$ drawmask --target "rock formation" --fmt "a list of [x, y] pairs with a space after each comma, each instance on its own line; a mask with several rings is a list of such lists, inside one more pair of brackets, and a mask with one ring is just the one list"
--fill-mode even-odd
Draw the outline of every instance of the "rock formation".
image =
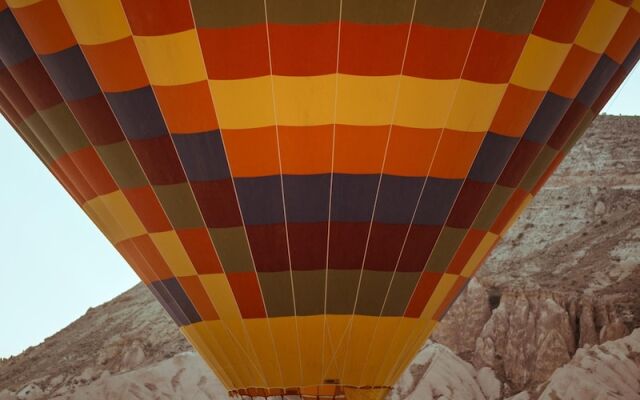
[[540, 387], [544, 388], [541, 394], [535, 398], [542, 400], [554, 400], [558, 399], [569, 400], [598, 399], [625, 400], [640, 400], [640, 329], [636, 329], [631, 335], [614, 341], [609, 341], [601, 345], [579, 349], [571, 361], [554, 372], [547, 383]]
[[491, 316], [491, 311], [487, 289], [475, 279], [472, 279], [465, 290], [456, 301], [455, 305], [450, 308], [445, 319], [439, 324], [438, 328], [432, 335], [433, 340], [446, 346], [454, 350], [458, 355], [468, 355], [474, 351], [476, 347], [476, 339], [482, 331], [484, 326]]
[[468, 400], [496, 400], [501, 398], [501, 383], [496, 377], [492, 370], [488, 368], [477, 370], [470, 364], [457, 357], [449, 348], [438, 344], [429, 343], [420, 351], [407, 371], [403, 374], [390, 394], [387, 400], [431, 400], [435, 399]]

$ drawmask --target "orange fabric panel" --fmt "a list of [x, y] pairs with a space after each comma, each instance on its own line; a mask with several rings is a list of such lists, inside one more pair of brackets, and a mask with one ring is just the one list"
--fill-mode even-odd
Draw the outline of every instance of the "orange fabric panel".
[[439, 144], [432, 168], [429, 175], [434, 177], [452, 179], [457, 179], [464, 178], [467, 174], [474, 160], [484, 136], [485, 132], [464, 132], [444, 129], [441, 140]]
[[172, 272], [157, 249], [155, 245], [147, 234], [130, 239], [143, 258], [147, 264], [148, 263], [154, 274], [157, 278], [153, 280], [164, 280], [175, 277]]
[[633, 10], [629, 10], [614, 36], [605, 51], [605, 53], [617, 63], [622, 64], [629, 53], [640, 37], [640, 13]]
[[150, 186], [144, 186], [138, 188], [122, 189], [122, 191], [144, 226], [148, 232], [164, 232], [172, 229], [163, 209], [156, 196], [153, 190]]
[[212, 131], [218, 128], [217, 120], [209, 89], [208, 83], [204, 81], [187, 84], [172, 86], [154, 86], [154, 90], [160, 107], [167, 125], [171, 133], [190, 133]]
[[[169, 34], [179, 32], [193, 28], [194, 23], [191, 11], [190, 2], [187, 0], [122, 0], [122, 4], [134, 35], [145, 36], [156, 36]], [[155, 10], [151, 14], [149, 10]]]
[[598, 61], [599, 55], [574, 44], [570, 50], [565, 60], [551, 86], [550, 90], [555, 93], [568, 98], [574, 98], [579, 91]]
[[57, 52], [70, 47], [76, 44], [75, 38], [56, 0], [44, 0], [28, 6], [20, 8], [13, 8], [12, 11], [31, 43], [37, 54], [49, 54]]
[[239, 272], [237, 273], [231, 273], [227, 274], [228, 279], [243, 318], [262, 318], [266, 317], [261, 292], [255, 272]]
[[333, 136], [333, 125], [323, 125], [321, 126], [295, 127], [283, 126], [278, 127], [283, 174], [311, 174], [328, 173], [331, 169], [331, 159]]
[[425, 271], [423, 272], [412, 296], [406, 311], [405, 314], [406, 317], [416, 318], [420, 317], [421, 313], [428, 302], [431, 296], [442, 276], [442, 273], [437, 273]]
[[208, 231], [204, 228], [196, 228], [194, 229], [184, 229], [176, 231], [177, 234], [197, 272], [201, 274], [218, 273], [222, 272], [222, 268], [217, 254], [212, 244]]
[[118, 188], [110, 174], [104, 165], [93, 147], [88, 147], [67, 155], [71, 160], [82, 172], [89, 184], [96, 193], [97, 195], [101, 195], [113, 192]]
[[389, 126], [358, 126], [336, 125], [334, 163], [334, 172], [347, 173], [360, 173], [364, 174], [371, 173], [377, 173], [381, 170], [383, 157], [389, 130]]
[[280, 170], [278, 160], [278, 151], [276, 129], [274, 126], [248, 129], [224, 129], [222, 133], [232, 174], [235, 177], [247, 177], [266, 176], [279, 174]]
[[545, 92], [537, 91], [521, 87], [513, 84], [509, 84], [490, 127], [491, 131], [505, 136], [520, 137], [524, 134], [536, 111], [540, 105], [544, 96]]
[[186, 277], [179, 277], [177, 278], [185, 293], [188, 294], [189, 299], [195, 307], [198, 313], [203, 320], [211, 321], [212, 320], [218, 320], [219, 318], [217, 313], [198, 277], [199, 276], [190, 276]]
[[425, 176], [434, 155], [438, 139], [440, 133], [440, 129], [420, 129], [398, 126], [394, 126], [391, 135], [385, 165], [384, 172], [391, 175], [406, 176]]
[[83, 45], [82, 49], [100, 86], [104, 92], [122, 92], [140, 88], [149, 84], [148, 78], [141, 62], [134, 42], [131, 36], [116, 41], [97, 45]]

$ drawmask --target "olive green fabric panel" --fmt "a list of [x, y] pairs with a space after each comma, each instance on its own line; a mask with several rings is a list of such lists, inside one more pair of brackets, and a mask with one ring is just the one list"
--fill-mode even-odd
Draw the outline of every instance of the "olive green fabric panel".
[[298, 0], [267, 0], [267, 10], [269, 23], [287, 24], [315, 24], [333, 22], [337, 22], [340, 15], [340, 0], [334, 0], [312, 1]]
[[329, 269], [327, 272], [327, 305], [326, 314], [352, 314], [355, 302], [355, 296], [357, 289], [361, 270], [341, 270]]
[[428, 260], [426, 266], [426, 270], [432, 272], [445, 272], [450, 262], [465, 236], [467, 232], [467, 229], [452, 228], [445, 226], [442, 231]]
[[538, 180], [546, 171], [554, 159], [558, 152], [547, 146], [545, 146], [534, 161], [530, 167], [519, 186], [521, 188], [528, 192], [532, 190]]
[[279, 272], [262, 272], [257, 274], [260, 284], [267, 314], [270, 317], [279, 317], [295, 315], [294, 308], [294, 303], [291, 282], [291, 273], [288, 271], [281, 271]]
[[406, 308], [418, 282], [421, 274], [420, 272], [396, 272], [393, 278], [382, 314], [384, 316], [403, 316], [406, 310]]
[[197, 28], [230, 28], [265, 23], [265, 10], [263, 0], [191, 0], [191, 4]]
[[293, 271], [292, 275], [294, 286], [296, 309], [297, 316], [324, 314], [325, 280], [326, 270], [322, 270], [300, 271]]
[[155, 185], [154, 189], [171, 223], [175, 229], [195, 228], [204, 226], [202, 219], [194, 199], [190, 188], [187, 183], [181, 183], [170, 185]]
[[499, 185], [495, 185], [489, 195], [479, 212], [472, 226], [474, 229], [486, 231], [490, 229], [501, 210], [515, 190], [515, 189]]
[[143, 172], [129, 145], [126, 141], [123, 141], [112, 144], [100, 146], [96, 146], [97, 151], [113, 178], [120, 188], [134, 188], [148, 185], [148, 181]]
[[47, 125], [54, 133], [67, 153], [71, 153], [86, 147], [91, 146], [84, 133], [71, 113], [66, 104], [61, 103], [46, 110], [41, 111], [40, 114]]
[[402, 24], [411, 22], [411, 18], [414, 5], [414, 0], [343, 0], [342, 18], [346, 21], [363, 24]]
[[25, 119], [25, 122], [34, 134], [34, 135], [50, 155], [53, 159], [57, 159], [66, 153], [58, 139], [50, 129], [42, 118], [39, 113], [35, 113]]
[[232, 228], [221, 228], [209, 229], [210, 234], [219, 257], [220, 261], [226, 272], [253, 272], [254, 268], [248, 243], [246, 238], [246, 234], [243, 227], [234, 227]]
[[496, 32], [512, 34], [527, 34], [531, 32], [544, 1], [542, 0], [487, 0], [480, 25], [480, 28]]

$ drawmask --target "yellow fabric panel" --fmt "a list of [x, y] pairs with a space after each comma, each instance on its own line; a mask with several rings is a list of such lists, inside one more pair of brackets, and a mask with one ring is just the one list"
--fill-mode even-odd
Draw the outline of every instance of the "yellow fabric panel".
[[461, 272], [461, 276], [467, 277], [471, 277], [471, 276], [482, 261], [484, 257], [491, 248], [496, 241], [498, 240], [499, 236], [491, 232], [487, 232], [483, 238], [480, 243], [471, 256]]
[[161, 255], [175, 276], [193, 276], [198, 274], [178, 237], [175, 231], [166, 231], [168, 232], [150, 233], [149, 235], [151, 239], [156, 246]]
[[406, 351], [404, 352], [395, 369], [389, 376], [386, 385], [393, 385], [410, 364], [415, 357], [416, 353], [420, 350], [433, 330], [437, 327], [438, 321], [432, 320], [427, 320], [421, 328], [422, 329], [417, 330], [418, 334], [412, 345], [407, 347]]
[[390, 389], [365, 389], [349, 388], [345, 388], [345, 395], [347, 400], [383, 400], [387, 395]]
[[528, 38], [522, 53], [511, 77], [511, 83], [528, 89], [542, 91], [547, 91], [550, 87], [567, 55], [572, 45], [556, 42], [531, 34]]
[[284, 387], [291, 387], [298, 386], [302, 380], [301, 372], [302, 368], [300, 354], [298, 344], [298, 334], [296, 326], [295, 317], [279, 317], [270, 319], [271, 327], [273, 333], [276, 349], [283, 373]]
[[451, 110], [446, 127], [453, 130], [473, 132], [484, 132], [488, 130], [498, 107], [506, 90], [507, 84], [494, 84], [482, 83], [466, 80], [461, 80]]
[[437, 324], [437, 321], [426, 319], [420, 319], [416, 328], [406, 339], [406, 345], [400, 353], [396, 357], [396, 361], [392, 369], [388, 371], [384, 381], [386, 385], [392, 386], [397, 381], [399, 377], [406, 369], [414, 358], [416, 354], [421, 348], [430, 334]]
[[275, 349], [273, 338], [269, 324], [269, 320], [265, 319], [245, 319], [246, 328], [258, 358], [258, 363], [264, 372], [266, 381], [268, 387], [283, 387], [283, 381], [278, 356]]
[[84, 45], [93, 45], [115, 41], [131, 35], [127, 19], [119, 0], [58, 0], [61, 8], [79, 44]]
[[7, 0], [6, 3], [12, 8], [20, 8], [35, 4], [40, 2], [43, 0]]
[[223, 322], [219, 321], [205, 321], [198, 323], [203, 325], [202, 329], [206, 332], [214, 337], [220, 348], [225, 355], [229, 363], [229, 367], [233, 372], [237, 378], [237, 382], [234, 382], [234, 387], [245, 387], [253, 382], [259, 382], [260, 380], [255, 368], [249, 360], [246, 354], [239, 345]]
[[385, 76], [371, 77], [340, 74], [338, 78], [338, 94], [336, 118], [338, 124], [364, 126], [387, 125], [391, 123], [393, 107], [399, 82], [399, 76]]
[[228, 334], [237, 345], [242, 357], [249, 361], [243, 361], [244, 365], [244, 368], [248, 369], [252, 377], [250, 382], [252, 382], [254, 387], [257, 383], [260, 385], [266, 385], [266, 381], [264, 373], [261, 367], [257, 362], [258, 358], [248, 333], [244, 320], [233, 320], [229, 321], [221, 321], [227, 330]]
[[397, 326], [396, 331], [389, 343], [386, 344], [385, 347], [380, 349], [381, 353], [382, 353], [381, 360], [378, 370], [373, 372], [373, 383], [384, 385], [387, 379], [387, 377], [397, 361], [398, 356], [406, 346], [407, 340], [414, 331], [420, 328], [421, 321], [418, 319], [405, 317], [401, 319]]
[[347, 331], [350, 326], [351, 315], [327, 315], [326, 318], [327, 343], [325, 345], [331, 353], [329, 360], [325, 365], [325, 370], [324, 375], [326, 379], [339, 379], [345, 362], [345, 343], [347, 339], [348, 332]]
[[83, 208], [92, 210], [86, 212], [90, 215], [94, 214], [104, 224], [103, 227], [105, 234], [110, 241], [115, 244], [123, 240], [139, 236], [146, 233], [145, 229], [139, 218], [122, 192], [118, 190], [111, 193], [99, 196], [86, 202]]
[[[358, 385], [363, 386], [372, 384], [381, 386], [384, 382], [376, 381], [376, 378], [380, 371], [390, 345], [394, 338], [398, 336], [398, 332], [403, 325], [409, 329], [414, 325], [417, 324], [417, 320], [412, 318], [396, 317], [379, 317], [375, 334], [370, 341], [370, 349], [366, 360], [363, 360], [362, 371]], [[406, 332], [401, 332], [399, 336], [406, 335]]]
[[135, 43], [151, 84], [163, 86], [173, 86], [207, 80], [206, 73], [197, 34], [195, 28], [182, 32], [159, 36], [134, 36]]
[[242, 319], [233, 293], [226, 277], [224, 274], [206, 274], [199, 276], [200, 280], [220, 319], [227, 321]]
[[313, 316], [304, 316], [298, 317], [298, 327], [300, 334], [300, 344], [303, 368], [303, 385], [312, 385], [322, 383], [323, 377], [323, 369], [325, 358], [322, 345], [324, 324], [324, 315], [315, 315]]
[[221, 129], [246, 129], [275, 125], [271, 78], [266, 76], [256, 78], [232, 80], [210, 80], [209, 85], [215, 105], [219, 124]]
[[402, 364], [403, 361], [416, 341], [421, 331], [427, 328], [429, 319], [425, 318], [421, 318], [417, 319], [413, 319], [415, 324], [410, 331], [406, 331], [401, 339], [401, 346], [393, 353], [389, 352], [388, 358], [385, 362], [385, 367], [380, 372], [376, 380], [384, 385], [394, 385], [395, 381], [390, 384], [388, 384], [390, 377], [394, 375], [397, 370], [406, 368]]
[[456, 79], [445, 80], [431, 79], [423, 79], [407, 76], [402, 76], [401, 81], [397, 107], [394, 124], [402, 126], [417, 128], [440, 128], [444, 126], [458, 86], [461, 81]]
[[273, 83], [275, 94], [277, 118], [278, 125], [297, 126], [307, 126], [324, 125], [334, 120], [335, 88], [336, 74], [331, 75], [291, 77], [292, 76], [273, 76]]
[[373, 333], [378, 316], [355, 315], [351, 328], [346, 339], [346, 362], [345, 364], [342, 383], [346, 385], [358, 386], [362, 371], [362, 367], [369, 349], [370, 339]]
[[640, 12], [640, 0], [634, 0], [631, 6], [633, 9], [639, 12]]
[[578, 45], [598, 54], [603, 53], [629, 9], [621, 5], [610, 0], [595, 0], [595, 1], [576, 38], [575, 43]]
[[525, 198], [516, 211], [499, 235], [502, 237], [511, 227], [520, 216], [524, 210], [532, 200], [533, 196], [529, 193]]
[[[389, 125], [392, 121], [397, 125], [418, 128], [440, 128], [446, 125], [451, 129], [474, 131], [487, 130], [506, 88], [506, 84], [490, 84], [461, 80], [439, 80], [423, 79], [405, 76], [358, 76], [339, 74], [335, 122], [342, 125], [375, 126]], [[314, 126], [332, 124], [334, 120], [335, 84], [336, 74], [306, 77], [272, 76], [278, 124], [288, 126]], [[209, 81], [220, 125], [224, 129], [248, 129], [276, 125], [273, 110], [272, 78], [268, 76], [254, 78], [231, 80], [213, 80]], [[393, 119], [394, 102], [398, 91], [396, 113]], [[451, 115], [447, 124], [447, 117], [451, 108]]]
[[424, 318], [431, 319], [446, 297], [454, 285], [458, 278], [458, 275], [446, 273], [444, 273], [441, 278], [423, 311], [420, 318], [422, 319]]
[[220, 343], [214, 341], [211, 332], [205, 332], [204, 325], [201, 321], [194, 324], [183, 326], [179, 328], [181, 332], [188, 340], [211, 369], [215, 372], [216, 376], [220, 379], [226, 388], [233, 388], [234, 383], [229, 374], [230, 372], [228, 365], [223, 365], [227, 358], [222, 358]]

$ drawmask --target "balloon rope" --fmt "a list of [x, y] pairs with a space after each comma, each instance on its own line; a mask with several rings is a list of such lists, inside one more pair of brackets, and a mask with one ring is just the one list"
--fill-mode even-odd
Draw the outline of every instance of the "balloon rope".
[[[392, 134], [393, 122], [395, 118], [402, 80], [403, 73], [414, 20], [417, 0], [413, 0], [413, 4], [402, 58], [395, 94], [387, 135], [384, 154], [380, 169], [370, 222], [368, 229], [364, 253], [361, 265], [355, 297], [352, 312], [348, 324], [339, 341], [335, 349], [331, 358], [331, 362], [334, 362], [337, 354], [346, 336], [348, 335], [347, 344], [351, 341], [352, 336], [353, 324], [357, 307], [362, 281], [367, 253], [374, 219], [378, 201], [379, 193], [382, 181], [383, 173], [386, 162], [390, 140]], [[340, 375], [344, 376], [349, 357], [348, 348], [346, 348], [346, 353]]]
[[335, 162], [335, 149], [336, 127], [338, 98], [339, 78], [340, 53], [341, 39], [343, 0], [340, 0], [340, 6], [338, 19], [338, 23], [335, 78], [333, 119], [332, 134], [331, 164], [328, 200], [327, 229], [325, 266], [324, 289], [323, 322], [322, 357], [321, 369], [322, 373], [321, 385], [326, 380], [327, 374], [331, 367], [331, 364], [335, 365], [337, 372], [338, 366], [333, 357], [329, 359], [329, 366], [325, 366], [325, 353], [328, 339], [328, 344], [333, 355], [335, 350], [331, 334], [327, 334], [329, 329], [327, 321], [327, 304], [328, 288], [329, 266], [331, 223], [332, 204], [333, 182]]
[[298, 354], [300, 374], [300, 383], [304, 382], [304, 372], [302, 358], [302, 349], [300, 343], [300, 334], [297, 313], [295, 289], [292, 266], [288, 226], [286, 202], [284, 191], [284, 182], [282, 168], [279, 128], [277, 114], [276, 97], [272, 61], [268, 14], [267, 0], [263, 0], [265, 20], [269, 66], [269, 74], [271, 82], [271, 89], [276, 138], [279, 173], [281, 192], [281, 198], [283, 206], [283, 212], [285, 235], [287, 246], [287, 252], [289, 269], [292, 300], [293, 306], [294, 320], [296, 331], [296, 342], [298, 349]]

